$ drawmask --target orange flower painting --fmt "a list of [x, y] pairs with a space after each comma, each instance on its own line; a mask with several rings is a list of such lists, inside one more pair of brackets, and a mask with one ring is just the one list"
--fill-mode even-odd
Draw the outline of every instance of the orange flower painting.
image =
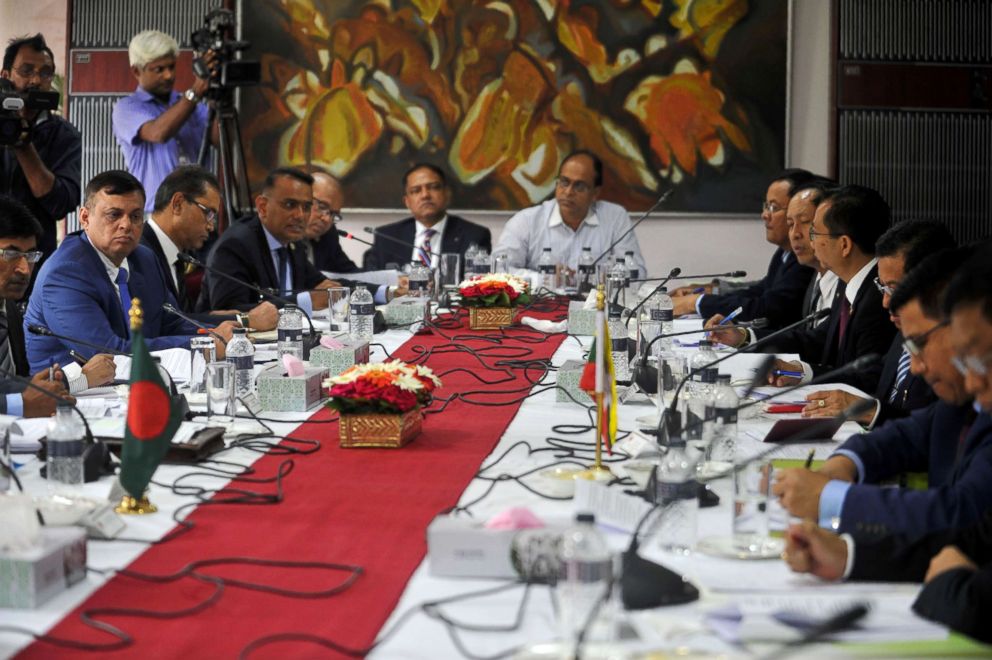
[[647, 208], [663, 191], [674, 188], [670, 210], [709, 212], [751, 212], [759, 202], [764, 183], [784, 162], [788, 0], [374, 0], [253, 0], [243, 18], [244, 36], [254, 45], [248, 55], [262, 62], [262, 84], [242, 91], [242, 124], [251, 181], [256, 184], [275, 165], [320, 166], [344, 182], [349, 207], [401, 207], [403, 171], [413, 162], [429, 161], [448, 171], [456, 208], [517, 210], [551, 196], [560, 160], [579, 147], [594, 151], [604, 160], [604, 197], [635, 210]]

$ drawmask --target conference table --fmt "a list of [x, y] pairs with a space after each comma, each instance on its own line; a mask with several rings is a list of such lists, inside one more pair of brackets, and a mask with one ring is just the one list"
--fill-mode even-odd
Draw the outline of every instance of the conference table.
[[[0, 609], [0, 657], [235, 657], [368, 657], [383, 658], [555, 657], [556, 620], [553, 588], [504, 580], [440, 577], [432, 574], [426, 539], [426, 526], [442, 512], [481, 523], [513, 508], [524, 508], [549, 525], [567, 524], [577, 510], [568, 484], [549, 475], [558, 467], [591, 465], [594, 435], [588, 402], [558, 402], [554, 371], [567, 361], [585, 359], [592, 337], [543, 333], [524, 327], [488, 332], [470, 332], [460, 319], [446, 317], [430, 335], [414, 335], [409, 328], [393, 328], [373, 339], [372, 362], [394, 357], [428, 365], [445, 381], [426, 414], [421, 435], [403, 449], [344, 449], [338, 446], [336, 415], [323, 407], [303, 413], [260, 413], [261, 420], [240, 419], [226, 449], [198, 465], [161, 465], [149, 490], [158, 514], [127, 517], [122, 540], [88, 542], [88, 577], [35, 610]], [[871, 601], [872, 611], [853, 644], [816, 647], [817, 653], [848, 655], [974, 652], [978, 648], [915, 616], [909, 609], [918, 585], [831, 584], [793, 573], [778, 559], [738, 560], [695, 552], [683, 556], [662, 551], [658, 539], [648, 537], [641, 545], [641, 555], [679, 571], [702, 590], [701, 599], [686, 605], [625, 613], [614, 598], [606, 607], [621, 634], [620, 655], [591, 643], [586, 657], [630, 657], [656, 649], [744, 657], [749, 649], [775, 649], [777, 640], [746, 647], [732, 639], [788, 640], [787, 633], [762, 629], [768, 616], [737, 631], [728, 612], [772, 612], [785, 609], [823, 616], [856, 601]], [[731, 532], [730, 479], [713, 481], [720, 505], [699, 511], [699, 539], [728, 538]], [[740, 424], [738, 458], [761, 450], [760, 438], [773, 421], [756, 407]], [[641, 394], [618, 408], [622, 438], [656, 413], [655, 404]], [[617, 451], [604, 457], [620, 481], [614, 487], [630, 489], [643, 468]], [[94, 646], [88, 651], [31, 639], [4, 626], [14, 626]], [[37, 459], [24, 458], [20, 473], [29, 492], [44, 493], [47, 486], [37, 473]], [[629, 542], [629, 532], [601, 525], [611, 547], [620, 552]], [[127, 642], [83, 623], [83, 612], [120, 629]], [[812, 446], [824, 458], [834, 443], [789, 446], [782, 454], [796, 458]], [[105, 498], [111, 484], [105, 479], [80, 488], [87, 497]], [[533, 313], [545, 319], [565, 316], [561, 307]], [[740, 363], [734, 380], [747, 381], [747, 363]], [[680, 320], [676, 329], [698, 327], [700, 321]], [[852, 428], [849, 422], [834, 437], [839, 442]]]

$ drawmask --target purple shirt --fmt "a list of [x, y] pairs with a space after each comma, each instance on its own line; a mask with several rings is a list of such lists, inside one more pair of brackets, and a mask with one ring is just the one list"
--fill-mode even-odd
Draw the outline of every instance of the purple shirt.
[[114, 134], [123, 154], [127, 169], [144, 185], [146, 196], [145, 210], [150, 213], [153, 209], [155, 194], [162, 180], [179, 165], [195, 163], [206, 131], [209, 111], [205, 104], [200, 104], [173, 138], [163, 143], [152, 143], [141, 140], [139, 133], [142, 125], [158, 117], [182, 97], [176, 90], [171, 93], [169, 105], [165, 104], [139, 86], [133, 94], [119, 100], [114, 106], [112, 120]]

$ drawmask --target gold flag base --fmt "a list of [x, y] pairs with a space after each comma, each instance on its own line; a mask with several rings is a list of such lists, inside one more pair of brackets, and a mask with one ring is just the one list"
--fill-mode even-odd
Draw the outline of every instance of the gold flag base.
[[129, 495], [124, 495], [119, 503], [114, 509], [116, 513], [127, 515], [141, 515], [154, 513], [158, 511], [157, 507], [148, 500], [147, 495], [140, 498], [135, 498]]
[[614, 476], [610, 469], [602, 465], [595, 465], [584, 470], [577, 471], [574, 476], [574, 479], [580, 479], [592, 481], [608, 481], [613, 480]]

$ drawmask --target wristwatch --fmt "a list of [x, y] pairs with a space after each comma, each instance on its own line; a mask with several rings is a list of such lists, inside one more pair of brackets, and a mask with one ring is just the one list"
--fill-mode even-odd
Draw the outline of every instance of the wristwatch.
[[189, 88], [184, 92], [184, 96], [186, 100], [190, 101], [191, 103], [198, 104], [201, 100], [199, 96], [197, 96], [193, 89]]
[[236, 316], [240, 324], [246, 329], [250, 327], [249, 322], [249, 314], [245, 313], [237, 313]]

